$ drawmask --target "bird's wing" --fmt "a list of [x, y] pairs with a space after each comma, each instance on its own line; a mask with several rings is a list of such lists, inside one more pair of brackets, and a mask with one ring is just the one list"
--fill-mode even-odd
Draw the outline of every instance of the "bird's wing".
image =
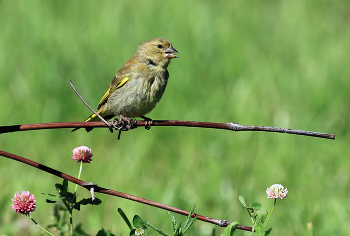
[[116, 78], [114, 79], [109, 87], [104, 94], [99, 103], [98, 108], [98, 109], [107, 102], [108, 99], [113, 92], [117, 89], [123, 86], [129, 79], [129, 77], [123, 77], [125, 78], [120, 78], [116, 79]]

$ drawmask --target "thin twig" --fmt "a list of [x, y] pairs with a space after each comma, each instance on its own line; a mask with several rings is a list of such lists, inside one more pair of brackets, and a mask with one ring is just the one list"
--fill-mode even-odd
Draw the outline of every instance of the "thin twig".
[[71, 80], [69, 80], [69, 82], [74, 91], [77, 95], [88, 108], [98, 117], [110, 128], [110, 129], [112, 133], [112, 128], [111, 130], [112, 125], [96, 112], [82, 97], [77, 90], [73, 84]]
[[[124, 193], [104, 188], [95, 185], [90, 182], [86, 182], [49, 167], [23, 157], [10, 153], [0, 150], [0, 155], [26, 164], [56, 176], [67, 180], [71, 182], [79, 185], [89, 190], [90, 191], [92, 185], [94, 188], [94, 192], [97, 192], [119, 197], [145, 204], [159, 208], [169, 211], [187, 216], [189, 215], [189, 212], [184, 210], [163, 204], [145, 199], [139, 197]], [[214, 224], [223, 227], [229, 226], [230, 222], [223, 220], [219, 220], [200, 215], [198, 215], [198, 219], [202, 221]], [[252, 227], [245, 226], [240, 224], [237, 228], [243, 230], [252, 231]], [[194, 217], [198, 214], [192, 214], [191, 218]]]
[[[194, 127], [211, 128], [224, 129], [236, 131], [259, 131], [274, 132], [294, 134], [301, 135], [317, 137], [331, 139], [335, 140], [335, 135], [310, 131], [299, 130], [283, 128], [274, 127], [258, 126], [251, 126], [241, 125], [237, 123], [231, 122], [233, 123], [213, 123], [205, 122], [183, 121], [170, 121], [172, 120], [164, 121], [151, 121], [153, 126], [187, 126]], [[113, 123], [109, 123], [105, 120], [89, 106], [76, 89], [70, 79], [69, 82], [75, 92], [78, 96], [88, 108], [104, 122], [109, 128], [112, 133], [112, 127], [116, 128]], [[148, 118], [141, 116], [145, 120], [144, 123], [145, 127], [151, 127], [148, 123]], [[119, 141], [122, 128], [119, 128], [118, 139]], [[135, 128], [140, 125], [141, 121], [137, 121]]]
[[[152, 127], [157, 126], [175, 126], [194, 127], [207, 128], [222, 129], [234, 131], [258, 131], [275, 132], [309, 136], [330, 139], [335, 140], [335, 135], [333, 134], [322, 133], [310, 131], [283, 128], [262, 126], [253, 126], [241, 125], [233, 122], [229, 123], [214, 123], [208, 122], [186, 121], [164, 120], [152, 120]], [[48, 123], [30, 124], [7, 126], [0, 126], [0, 134], [3, 133], [31, 130], [49, 129], [66, 128], [85, 128], [89, 127], [94, 128], [109, 127], [102, 122], [58, 122], [56, 123]], [[147, 121], [136, 121], [132, 128], [136, 128], [139, 126], [145, 126]]]

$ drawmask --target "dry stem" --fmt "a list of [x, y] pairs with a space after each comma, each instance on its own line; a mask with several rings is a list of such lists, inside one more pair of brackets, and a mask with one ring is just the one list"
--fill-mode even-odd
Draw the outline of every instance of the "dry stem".
[[[90, 182], [86, 182], [49, 167], [23, 157], [10, 153], [0, 150], [0, 155], [29, 165], [46, 172], [79, 185], [85, 188], [90, 191], [90, 188], [93, 187], [95, 192], [97, 192], [119, 197], [145, 204], [166, 210], [187, 216], [189, 212], [184, 210], [163, 204], [145, 199], [139, 197], [124, 193], [108, 189], [95, 185]], [[214, 224], [223, 227], [229, 226], [230, 222], [223, 220], [219, 220], [200, 215], [198, 215], [198, 220]], [[252, 228], [244, 225], [240, 225], [236, 228], [243, 230], [252, 231]], [[192, 217], [196, 217], [196, 214], [193, 214]]]

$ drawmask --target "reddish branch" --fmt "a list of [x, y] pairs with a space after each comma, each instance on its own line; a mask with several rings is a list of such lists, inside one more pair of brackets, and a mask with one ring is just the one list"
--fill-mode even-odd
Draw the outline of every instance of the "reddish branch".
[[[73, 177], [62, 172], [56, 170], [49, 167], [33, 161], [29, 159], [13, 154], [0, 150], [0, 155], [29, 165], [59, 177], [67, 180], [71, 182], [79, 185], [89, 190], [93, 185], [94, 189], [94, 192], [98, 192], [119, 197], [156, 207], [173, 212], [187, 216], [189, 212], [181, 209], [159, 203], [138, 197], [124, 193], [104, 188], [100, 187]], [[230, 222], [223, 220], [219, 220], [200, 215], [198, 215], [198, 220], [214, 224], [223, 227], [229, 226]], [[243, 230], [252, 231], [252, 227], [240, 225], [236, 228]], [[192, 217], [196, 217], [196, 214], [193, 214]]]
[[[214, 123], [206, 122], [184, 121], [163, 120], [141, 121], [132, 120], [131, 128], [136, 128], [139, 126], [143, 126], [148, 129], [151, 126], [177, 126], [196, 127], [207, 128], [224, 129], [234, 131], [261, 131], [285, 133], [310, 136], [331, 139], [335, 140], [335, 135], [331, 134], [300, 130], [273, 127], [255, 126], [248, 126], [235, 123]], [[5, 152], [0, 150], [0, 155], [29, 165], [77, 184], [89, 190], [93, 188], [94, 192], [98, 192], [124, 198], [141, 203], [153, 206], [187, 216], [189, 212], [173, 207], [127, 194], [103, 188], [95, 185], [91, 183], [85, 182], [46, 166], [20, 156]], [[120, 130], [125, 130], [124, 126], [117, 126], [121, 123], [109, 123], [106, 121], [102, 122], [65, 122], [51, 123], [31, 124], [7, 126], [0, 126], [0, 134], [3, 133], [32, 130], [66, 128], [84, 128], [91, 127], [95, 128], [102, 127], [109, 128], [112, 132], [112, 127], [119, 130], [119, 138], [120, 134]], [[214, 224], [223, 227], [229, 226], [230, 222], [223, 220], [219, 220], [199, 215], [198, 216], [199, 220]], [[98, 115], [83, 99], [70, 81], [70, 83], [74, 90], [80, 98], [89, 108], [93, 112]], [[239, 225], [237, 228], [243, 230], [252, 231], [251, 227]], [[191, 216], [194, 217], [195, 213]]]
[[[273, 132], [293, 134], [301, 135], [310, 136], [329, 139], [336, 139], [334, 134], [321, 133], [317, 132], [300, 130], [281, 128], [276, 127], [258, 126], [253, 126], [241, 125], [233, 122], [229, 123], [212, 123], [208, 122], [186, 121], [164, 120], [153, 120], [151, 124], [153, 126], [175, 126], [198, 127], [205, 128], [224, 129], [234, 131], [260, 131]], [[102, 127], [109, 128], [106, 124], [102, 122], [59, 122], [57, 123], [47, 123], [31, 124], [8, 126], [0, 126], [0, 134], [3, 133], [30, 130], [48, 129], [67, 128], [71, 128]], [[134, 121], [134, 129], [138, 126], [145, 126], [149, 125], [149, 121]]]

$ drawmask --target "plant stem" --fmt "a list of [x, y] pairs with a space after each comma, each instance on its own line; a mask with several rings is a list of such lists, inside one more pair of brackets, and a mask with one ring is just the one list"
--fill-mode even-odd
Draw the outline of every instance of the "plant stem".
[[72, 214], [72, 210], [70, 213], [70, 226], [71, 236], [73, 236], [73, 223]]
[[29, 217], [34, 223], [35, 224], [41, 229], [47, 233], [48, 234], [52, 236], [55, 236], [49, 232], [38, 224], [37, 223], [31, 216], [30, 214]]
[[276, 199], [275, 197], [274, 202], [272, 209], [266, 222], [264, 226], [265, 227], [266, 227], [271, 217], [273, 211], [276, 204], [277, 197]]
[[[70, 213], [70, 225], [71, 235], [73, 236], [73, 220], [72, 218], [73, 208], [76, 201], [76, 195], [78, 184], [75, 184], [75, 188], [71, 204], [69, 211]], [[83, 161], [80, 161], [80, 167], [78, 175], [78, 179], [80, 179], [81, 174], [82, 170], [82, 167]]]
[[[81, 160], [80, 162], [80, 169], [78, 175], [78, 179], [80, 179], [81, 174], [82, 170], [82, 166], [83, 162]], [[79, 184], [76, 184], [74, 193], [76, 193], [78, 185]]]

